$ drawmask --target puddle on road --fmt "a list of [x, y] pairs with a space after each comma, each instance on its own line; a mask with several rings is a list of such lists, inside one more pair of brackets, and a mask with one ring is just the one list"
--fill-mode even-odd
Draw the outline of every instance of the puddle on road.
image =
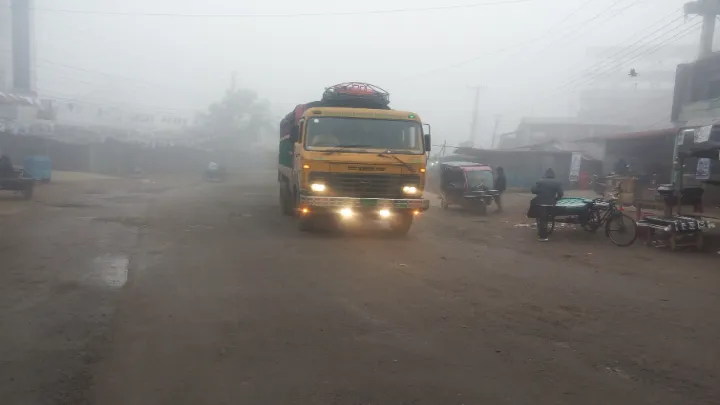
[[95, 258], [93, 261], [93, 267], [95, 271], [97, 271], [98, 280], [105, 285], [112, 288], [121, 288], [127, 281], [129, 260], [127, 256], [123, 255], [105, 255]]

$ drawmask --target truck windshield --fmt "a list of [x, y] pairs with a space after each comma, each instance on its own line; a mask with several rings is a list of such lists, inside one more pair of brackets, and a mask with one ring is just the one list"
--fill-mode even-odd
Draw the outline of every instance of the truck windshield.
[[487, 170], [467, 170], [466, 174], [469, 190], [480, 186], [484, 186], [489, 189], [493, 189], [494, 183], [493, 175], [491, 171]]
[[313, 117], [308, 120], [305, 141], [305, 147], [309, 150], [326, 150], [340, 147], [350, 150], [356, 149], [360, 150], [373, 149], [397, 153], [420, 154], [424, 153], [422, 131], [420, 124], [414, 121], [335, 117]]

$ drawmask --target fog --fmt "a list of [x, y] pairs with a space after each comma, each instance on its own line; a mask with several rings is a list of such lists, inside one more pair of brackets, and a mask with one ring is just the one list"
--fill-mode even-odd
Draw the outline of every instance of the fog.
[[[297, 104], [318, 99], [324, 87], [343, 81], [366, 81], [389, 90], [393, 108], [412, 110], [433, 126], [436, 143], [458, 144], [469, 138], [475, 86], [482, 86], [478, 118], [478, 144], [488, 146], [496, 116], [500, 116], [498, 132], [512, 131], [522, 116], [569, 117], [577, 113], [576, 93], [585, 83], [582, 72], [599, 62], [586, 56], [589, 46], [629, 46], [657, 28], [661, 29], [645, 43], [695, 44], [700, 36], [697, 30], [673, 39], [669, 37], [690, 26], [691, 21], [675, 28], [666, 24], [682, 17], [682, 1], [670, 0], [486, 0], [441, 2], [437, 0], [368, 0], [358, 3], [318, 0], [311, 2], [280, 0], [241, 2], [225, 0], [124, 0], [35, 0], [35, 46], [37, 90], [41, 97], [70, 99], [83, 98], [96, 102], [129, 105], [150, 111], [178, 111], [189, 114], [203, 109], [221, 97], [235, 71], [237, 87], [252, 89], [269, 102], [278, 119]], [[628, 71], [634, 67], [630, 57], [614, 67]]]

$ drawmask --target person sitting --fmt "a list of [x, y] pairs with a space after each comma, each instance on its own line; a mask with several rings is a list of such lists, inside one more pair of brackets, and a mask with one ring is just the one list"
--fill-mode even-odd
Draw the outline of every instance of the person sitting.
[[537, 196], [531, 201], [531, 205], [535, 205], [536, 221], [539, 241], [548, 241], [548, 219], [551, 207], [553, 207], [558, 199], [562, 198], [564, 194], [561, 183], [555, 179], [555, 174], [552, 169], [548, 169], [542, 179], [538, 181], [530, 191]]

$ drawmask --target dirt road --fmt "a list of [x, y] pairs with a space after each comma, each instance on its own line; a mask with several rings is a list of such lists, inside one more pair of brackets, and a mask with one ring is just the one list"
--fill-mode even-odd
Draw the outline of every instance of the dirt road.
[[529, 229], [515, 226], [522, 221], [521, 197], [509, 198], [508, 214], [477, 218], [452, 211], [430, 210], [404, 239], [395, 239], [372, 227], [350, 230], [342, 235], [309, 235], [299, 232], [293, 221], [279, 215], [273, 172], [267, 172], [218, 184], [172, 180], [111, 180], [53, 185], [38, 189], [36, 200], [26, 210], [0, 212], [0, 328], [0, 404], [92, 404], [105, 405], [176, 404], [704, 404], [719, 403], [720, 275], [716, 255], [674, 254], [642, 247], [616, 248], [602, 238], [577, 231], [559, 231], [551, 243], [538, 244]]

